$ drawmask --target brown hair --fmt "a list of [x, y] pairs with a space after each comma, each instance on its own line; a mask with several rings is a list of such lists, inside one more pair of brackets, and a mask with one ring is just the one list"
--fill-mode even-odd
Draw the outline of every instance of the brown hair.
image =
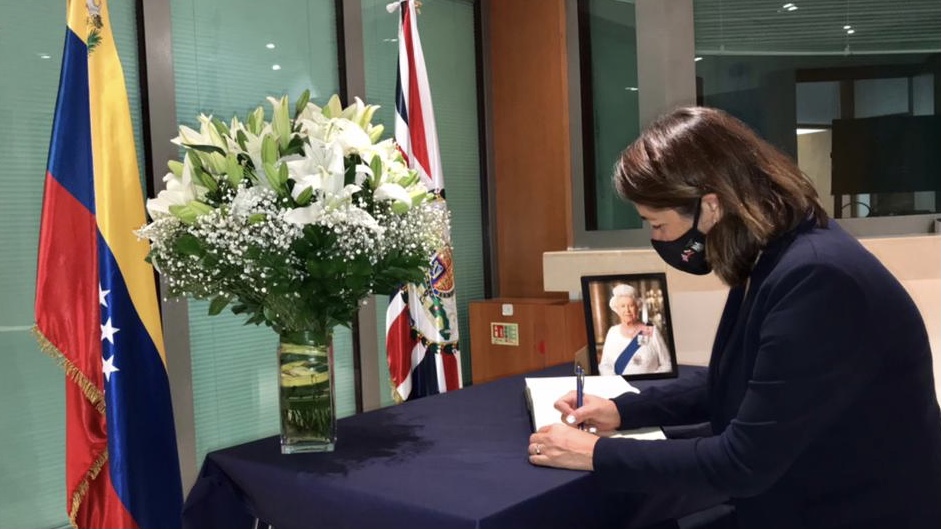
[[733, 286], [744, 283], [759, 252], [770, 240], [794, 228], [812, 214], [820, 226], [827, 226], [827, 216], [813, 185], [790, 158], [765, 141], [740, 121], [720, 110], [702, 107], [684, 107], [663, 116], [648, 126], [634, 142], [623, 151], [615, 168], [614, 185], [621, 198], [655, 209], [672, 208], [684, 215], [691, 216], [697, 203], [704, 194], [715, 193], [722, 208], [722, 216], [709, 231], [706, 244], [706, 257], [716, 273], [726, 284]]

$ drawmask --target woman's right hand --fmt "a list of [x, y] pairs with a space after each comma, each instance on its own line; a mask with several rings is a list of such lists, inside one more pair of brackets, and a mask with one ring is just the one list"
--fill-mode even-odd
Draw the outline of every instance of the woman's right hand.
[[576, 409], [577, 396], [575, 391], [571, 391], [555, 402], [554, 407], [562, 413], [562, 421], [571, 426], [577, 426], [581, 424], [596, 428], [599, 433], [607, 432], [616, 430], [621, 425], [621, 418], [614, 402], [606, 398], [585, 394], [583, 400], [583, 405]]

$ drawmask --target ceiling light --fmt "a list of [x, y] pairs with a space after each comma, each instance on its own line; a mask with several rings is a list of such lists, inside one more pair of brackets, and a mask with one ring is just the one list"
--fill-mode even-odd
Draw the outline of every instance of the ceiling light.
[[281, 69], [281, 66], [278, 64], [273, 64], [271, 68], [272, 70], [277, 71]]
[[694, 58], [694, 62], [698, 62], [704, 59], [702, 58], [704, 57], [698, 56]]
[[821, 132], [822, 132], [828, 129], [812, 128], [797, 128], [796, 131], [797, 135], [801, 135], [814, 133]]
[[850, 34], [850, 35], [855, 33], [855, 30], [853, 29], [849, 29], [845, 32], [848, 34]]
[[783, 5], [781, 9], [783, 10], [790, 11], [794, 11], [798, 9], [798, 5], [797, 7], [794, 3], [787, 3]]
[[268, 49], [273, 49], [277, 46], [273, 43], [268, 42], [265, 46]]
[[51, 57], [51, 55], [47, 53], [39, 53], [38, 56], [42, 59], [50, 59]]
[[844, 25], [843, 28], [844, 30], [848, 30], [852, 28], [852, 26], [850, 25]]
[[631, 91], [635, 92], [639, 90], [638, 89], [637, 87], [625, 87], [625, 90]]

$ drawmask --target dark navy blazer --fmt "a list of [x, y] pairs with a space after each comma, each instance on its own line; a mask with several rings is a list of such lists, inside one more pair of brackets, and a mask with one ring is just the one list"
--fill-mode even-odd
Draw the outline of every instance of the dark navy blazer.
[[921, 315], [902, 285], [861, 244], [832, 221], [825, 230], [808, 222], [768, 245], [753, 269], [748, 286], [732, 288], [716, 334], [708, 375], [615, 398], [625, 428], [710, 422], [715, 435], [682, 440], [650, 441], [601, 438], [594, 450], [594, 472], [609, 486], [619, 490], [677, 492], [709, 490], [732, 497], [742, 527], [770, 528], [879, 527], [941, 527], [941, 415], [935, 393], [930, 345]]

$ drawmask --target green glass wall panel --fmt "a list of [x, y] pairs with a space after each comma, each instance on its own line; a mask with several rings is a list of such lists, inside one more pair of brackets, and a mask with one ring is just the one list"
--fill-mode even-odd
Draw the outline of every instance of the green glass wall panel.
[[[262, 3], [246, 0], [171, 0], [171, 12], [177, 120], [194, 127], [198, 113], [213, 114], [227, 121], [234, 113], [243, 116], [255, 107], [263, 104], [270, 120], [270, 107], [265, 97], [288, 94], [293, 101], [304, 89], [310, 89], [313, 101], [322, 105], [330, 95], [339, 91], [336, 15], [333, 2], [280, 0]], [[189, 302], [197, 465], [208, 451], [278, 433], [276, 357], [277, 337], [268, 327], [243, 326], [243, 319], [228, 312], [210, 318], [206, 302]], [[337, 329], [334, 340], [338, 410], [340, 417], [355, 412], [352, 364], [352, 343], [348, 329]]]
[[593, 157], [594, 173], [585, 177], [594, 179], [598, 230], [641, 228], [641, 220], [633, 206], [620, 201], [612, 185], [613, 168], [621, 151], [639, 135], [639, 112], [635, 7], [633, 3], [626, 3], [613, 0], [588, 0], [591, 59], [590, 64], [593, 130], [584, 132], [594, 137], [594, 152], [584, 154]]
[[[65, 492], [65, 462], [64, 371], [39, 350], [30, 330], [33, 323], [37, 248], [44, 179], [66, 27], [66, 2], [1, 2], [0, 13], [0, 57], [0, 96], [6, 121], [0, 129], [0, 156], [5, 161], [0, 184], [0, 222], [4, 227], [0, 234], [0, 287], [4, 300], [0, 307], [0, 349], [5, 366], [0, 371], [0, 454], [0, 527], [62, 527], [68, 525]], [[126, 78], [139, 162], [143, 159], [142, 152], [135, 1], [113, 0], [109, 2], [113, 34]]]
[[[423, 4], [418, 22], [429, 79], [439, 140], [448, 205], [452, 215], [452, 239], [462, 354], [462, 365], [465, 383], [470, 382], [470, 349], [467, 310], [468, 301], [484, 298], [483, 240], [480, 187], [481, 177], [475, 35], [474, 2], [470, 0], [437, 0]], [[398, 14], [388, 14], [385, 0], [362, 0], [366, 86], [367, 99], [372, 103], [382, 105], [375, 120], [383, 123], [390, 135], [394, 129], [394, 104], [398, 41]], [[385, 352], [385, 311], [388, 299], [380, 299], [378, 307], [379, 321], [377, 327], [379, 341], [380, 389], [383, 405], [392, 403]]]

